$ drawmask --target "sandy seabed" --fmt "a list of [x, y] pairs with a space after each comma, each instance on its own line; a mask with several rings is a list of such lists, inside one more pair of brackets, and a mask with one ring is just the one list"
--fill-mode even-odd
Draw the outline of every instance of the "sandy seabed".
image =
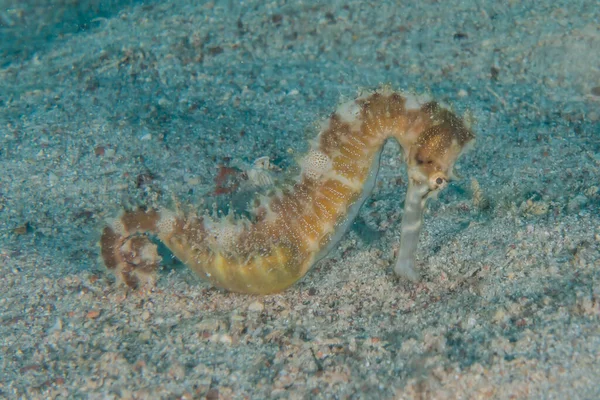
[[[600, 7], [599, 1], [427, 1], [403, 2], [381, 1], [272, 1], [159, 2], [3, 0], [0, 6], [0, 398], [176, 399], [306, 398], [459, 399], [497, 398], [596, 399], [600, 396]], [[201, 210], [240, 201], [234, 176], [223, 179], [223, 171], [240, 171], [264, 155], [278, 168], [289, 171], [316, 131], [316, 123], [333, 111], [339, 100], [383, 83], [408, 91], [428, 92], [460, 113], [469, 112], [476, 122], [477, 147], [460, 160], [458, 179], [429, 207], [417, 257], [423, 280], [417, 285], [396, 280], [391, 269], [397, 247], [406, 177], [396, 145], [386, 146], [376, 190], [339, 246], [301, 281], [283, 293], [264, 297], [233, 294], [212, 288], [167, 255], [155, 286], [134, 291], [117, 284], [98, 259], [97, 241], [103, 224], [123, 208], [141, 205]]]

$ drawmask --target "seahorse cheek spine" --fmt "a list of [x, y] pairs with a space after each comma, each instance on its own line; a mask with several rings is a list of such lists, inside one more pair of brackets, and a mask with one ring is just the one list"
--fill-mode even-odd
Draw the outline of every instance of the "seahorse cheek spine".
[[104, 263], [127, 284], [133, 286], [151, 278], [151, 272], [161, 263], [155, 248], [142, 233], [153, 233], [184, 263], [217, 286], [237, 292], [265, 294], [281, 291], [300, 279], [325, 252], [336, 244], [372, 188], [379, 166], [379, 154], [386, 140], [393, 137], [400, 143], [409, 173], [409, 182], [401, 231], [401, 244], [394, 271], [398, 274], [414, 280], [418, 279], [414, 259], [426, 200], [445, 186], [452, 173], [453, 165], [465, 147], [475, 137], [460, 119], [436, 104], [383, 89], [379, 92], [368, 93], [341, 105], [322, 128], [310, 150], [300, 163], [301, 173], [294, 184], [257, 199], [252, 209], [253, 220], [231, 217], [219, 218], [176, 215], [168, 211], [136, 211], [124, 213], [122, 217], [104, 229], [101, 240]]

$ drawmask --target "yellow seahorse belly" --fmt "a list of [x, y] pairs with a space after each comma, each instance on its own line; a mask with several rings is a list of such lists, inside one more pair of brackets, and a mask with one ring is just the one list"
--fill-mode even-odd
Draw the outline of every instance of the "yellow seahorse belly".
[[132, 287], [152, 279], [160, 261], [155, 247], [144, 234], [153, 233], [185, 264], [215, 285], [235, 292], [264, 294], [282, 291], [298, 280], [338, 242], [373, 187], [379, 166], [379, 156], [384, 143], [392, 137], [401, 145], [404, 160], [407, 164], [409, 181], [401, 230], [401, 243], [394, 270], [397, 274], [413, 280], [419, 279], [414, 260], [426, 200], [446, 186], [453, 175], [453, 167], [460, 154], [474, 141], [474, 135], [462, 120], [436, 103], [385, 89], [367, 93], [340, 105], [324, 125], [300, 163], [300, 174], [293, 185], [275, 191], [268, 197], [263, 196], [254, 201], [251, 219], [230, 217], [221, 218], [178, 215], [167, 210], [141, 210], [126, 212], [103, 229], [101, 240], [101, 253], [106, 266], [122, 281]]

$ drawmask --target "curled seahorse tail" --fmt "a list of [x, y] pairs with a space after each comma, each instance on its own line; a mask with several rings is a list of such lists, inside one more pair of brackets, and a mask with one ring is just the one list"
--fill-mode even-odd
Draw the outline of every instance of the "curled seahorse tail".
[[161, 259], [157, 252], [157, 246], [150, 241], [146, 233], [157, 234], [160, 217], [160, 212], [156, 210], [145, 210], [139, 209], [134, 211], [126, 211], [120, 217], [115, 219], [103, 229], [100, 240], [101, 255], [106, 267], [114, 273], [118, 279], [130, 287], [135, 288], [146, 283], [154, 283], [155, 272], [160, 265]]

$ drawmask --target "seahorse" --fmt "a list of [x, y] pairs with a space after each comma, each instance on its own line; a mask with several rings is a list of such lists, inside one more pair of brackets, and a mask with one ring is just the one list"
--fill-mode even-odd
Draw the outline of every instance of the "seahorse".
[[249, 217], [239, 216], [189, 215], [164, 209], [141, 209], [125, 212], [106, 226], [100, 237], [101, 255], [107, 268], [115, 273], [119, 280], [132, 287], [155, 280], [155, 273], [161, 262], [156, 246], [147, 236], [154, 235], [181, 261], [215, 286], [236, 292], [254, 294], [268, 294], [282, 291], [300, 279], [339, 242], [373, 189], [378, 173], [382, 148], [387, 140], [393, 138], [399, 142], [403, 159], [407, 164], [408, 184], [401, 227], [400, 245], [394, 267], [395, 274], [417, 282], [419, 278], [415, 258], [426, 202], [444, 188], [455, 176], [453, 168], [460, 155], [474, 143], [474, 135], [467, 122], [429, 98], [393, 91], [385, 86], [374, 91], [364, 92], [352, 100], [341, 103], [333, 114], [323, 123], [317, 136], [310, 143], [310, 149], [299, 161], [299, 174], [291, 184], [258, 197], [251, 203]]

